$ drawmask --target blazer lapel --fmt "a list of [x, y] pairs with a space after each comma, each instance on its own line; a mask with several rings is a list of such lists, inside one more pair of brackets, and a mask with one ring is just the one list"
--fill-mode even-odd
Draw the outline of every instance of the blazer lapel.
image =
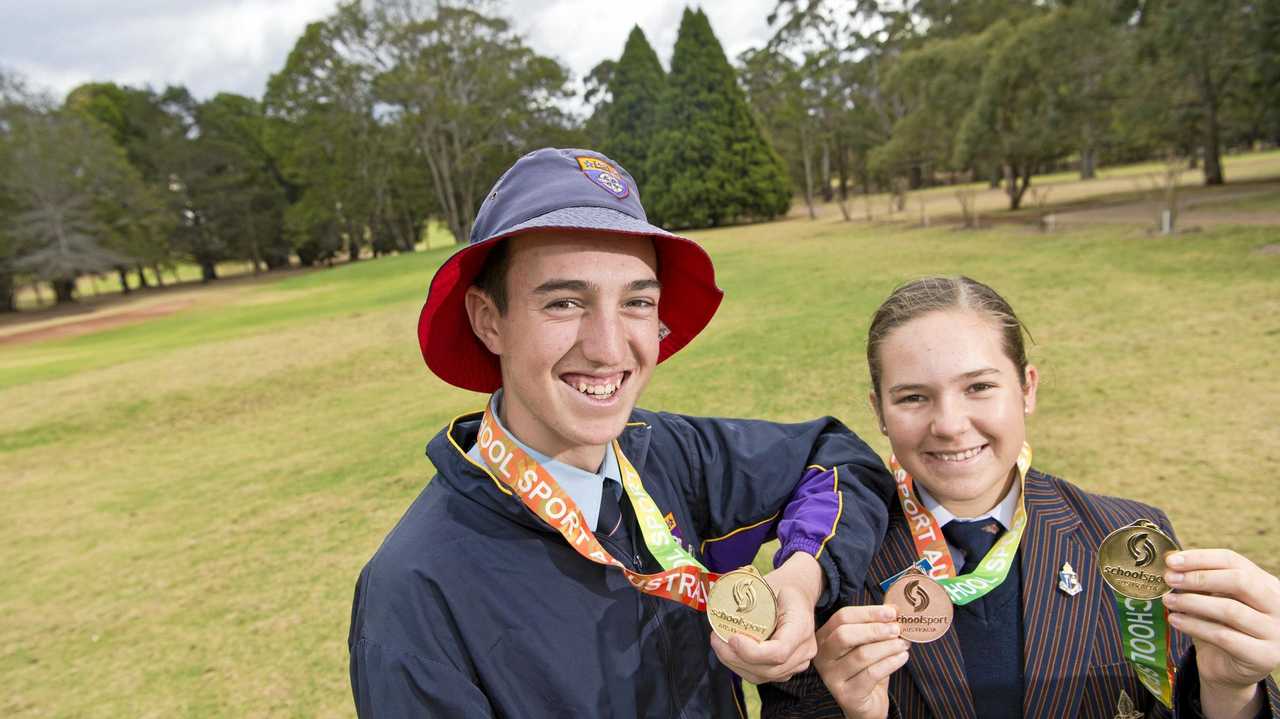
[[[1104, 590], [1096, 568], [1094, 547], [1085, 546], [1078, 516], [1057, 490], [1033, 469], [1025, 481], [1025, 500], [1028, 517], [1028, 528], [1021, 545], [1022, 603], [1024, 637], [1024, 716], [1028, 719], [1045, 719], [1077, 715], [1098, 620], [1092, 609], [1099, 606], [1099, 593]], [[1060, 573], [1068, 561], [1078, 576], [1082, 591], [1073, 596], [1059, 589]]]
[[[950, 630], [941, 638], [929, 643], [912, 645], [909, 651], [910, 657], [906, 666], [914, 685], [929, 707], [931, 716], [937, 719], [976, 719], [976, 714], [967, 682], [959, 642], [955, 632]], [[868, 591], [877, 602], [883, 602], [883, 593], [879, 588], [880, 582], [904, 569], [916, 560], [914, 544], [902, 515], [896, 512], [892, 516], [883, 544], [871, 562], [867, 585]]]

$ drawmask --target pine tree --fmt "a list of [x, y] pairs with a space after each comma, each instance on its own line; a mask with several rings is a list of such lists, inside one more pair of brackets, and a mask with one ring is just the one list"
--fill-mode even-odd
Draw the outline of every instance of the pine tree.
[[658, 113], [658, 131], [645, 169], [647, 186], [646, 206], [652, 220], [673, 228], [717, 226], [743, 220], [770, 219], [786, 212], [790, 203], [790, 185], [783, 163], [764, 138], [746, 102], [745, 96], [704, 12], [685, 9], [672, 58], [672, 68]]
[[607, 139], [601, 151], [631, 172], [642, 192], [646, 187], [644, 171], [655, 137], [657, 112], [665, 81], [665, 75], [658, 58], [641, 29], [636, 25], [629, 35], [622, 56], [613, 68], [608, 85], [612, 99], [605, 109]]

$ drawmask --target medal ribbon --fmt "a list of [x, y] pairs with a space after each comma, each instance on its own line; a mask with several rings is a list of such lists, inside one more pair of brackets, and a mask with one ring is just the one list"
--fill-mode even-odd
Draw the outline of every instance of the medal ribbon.
[[1168, 651], [1169, 634], [1167, 620], [1167, 611], [1160, 599], [1148, 600], [1131, 599], [1112, 590], [1116, 606], [1122, 642], [1122, 653], [1135, 671], [1141, 683], [1160, 701], [1167, 707], [1172, 708], [1172, 691], [1174, 676], [1174, 666]]
[[671, 534], [656, 504], [643, 488], [638, 473], [623, 454], [615, 439], [613, 446], [623, 478], [622, 484], [636, 511], [644, 541], [650, 552], [664, 568], [662, 572], [647, 574], [632, 571], [612, 556], [600, 543], [585, 520], [582, 511], [541, 464], [517, 445], [493, 417], [490, 408], [486, 407], [477, 440], [484, 463], [498, 480], [517, 495], [526, 507], [555, 530], [582, 556], [598, 564], [619, 568], [633, 587], [644, 593], [675, 601], [705, 613], [707, 592], [720, 575], [709, 571], [687, 552]]
[[912, 534], [918, 557], [927, 560], [931, 567], [927, 573], [946, 590], [954, 605], [963, 605], [976, 601], [995, 589], [1006, 579], [1026, 527], [1025, 492], [1025, 476], [1030, 467], [1032, 454], [1030, 446], [1024, 442], [1016, 463], [1021, 490], [1017, 509], [1010, 528], [996, 542], [973, 571], [964, 575], [957, 575], [957, 568], [939, 524], [914, 491], [914, 480], [898, 462], [895, 455], [890, 457], [890, 465], [897, 487], [898, 498]]

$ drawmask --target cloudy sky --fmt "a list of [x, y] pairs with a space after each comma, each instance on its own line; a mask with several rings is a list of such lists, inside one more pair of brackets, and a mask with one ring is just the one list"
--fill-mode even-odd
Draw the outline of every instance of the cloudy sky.
[[[184, 84], [201, 100], [223, 90], [261, 98], [268, 76], [279, 69], [306, 24], [331, 14], [337, 0], [118, 0], [108, 3], [101, 0], [0, 0], [0, 65], [25, 77], [34, 89], [46, 89], [58, 97], [84, 81], [110, 81], [132, 85]], [[632, 25], [640, 25], [665, 65], [669, 60], [684, 0], [499, 0], [499, 5], [536, 51], [560, 59], [579, 79], [603, 58], [619, 56]], [[703, 0], [701, 4], [730, 58], [766, 40], [770, 33], [765, 19], [776, 0]]]

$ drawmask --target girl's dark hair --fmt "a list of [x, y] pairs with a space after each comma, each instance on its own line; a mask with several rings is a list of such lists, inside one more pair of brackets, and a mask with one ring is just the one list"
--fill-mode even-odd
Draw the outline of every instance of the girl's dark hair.
[[1030, 339], [1030, 334], [1005, 299], [989, 286], [965, 276], [951, 277], [934, 276], [911, 281], [896, 288], [880, 306], [874, 315], [868, 332], [867, 357], [874, 392], [879, 397], [882, 368], [879, 358], [879, 347], [894, 329], [912, 320], [932, 312], [959, 309], [971, 310], [992, 321], [1001, 332], [1004, 352], [1017, 368], [1020, 382], [1025, 382], [1027, 361], [1023, 333]]

